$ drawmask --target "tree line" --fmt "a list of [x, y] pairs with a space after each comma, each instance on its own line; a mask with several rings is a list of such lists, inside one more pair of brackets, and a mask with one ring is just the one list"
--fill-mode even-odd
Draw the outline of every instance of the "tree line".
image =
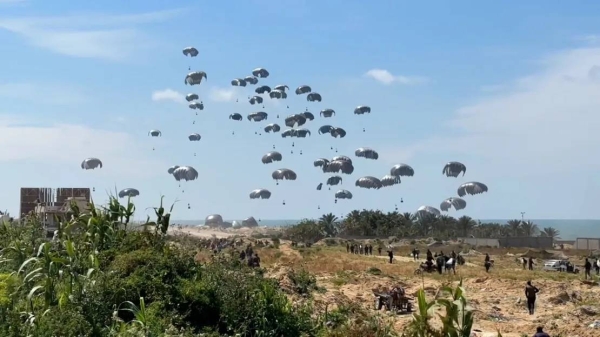
[[392, 236], [412, 238], [425, 237], [433, 237], [441, 240], [462, 237], [493, 238], [533, 236], [544, 236], [556, 239], [560, 237], [560, 232], [552, 227], [541, 228], [536, 224], [530, 221], [510, 220], [505, 223], [485, 222], [477, 221], [466, 215], [457, 218], [447, 215], [436, 216], [418, 215], [414, 213], [384, 212], [377, 210], [355, 210], [340, 218], [331, 213], [325, 214], [318, 219], [305, 219], [296, 225], [287, 228], [284, 235], [290, 238], [310, 238], [309, 241], [315, 241], [324, 237], [345, 236], [387, 237]]

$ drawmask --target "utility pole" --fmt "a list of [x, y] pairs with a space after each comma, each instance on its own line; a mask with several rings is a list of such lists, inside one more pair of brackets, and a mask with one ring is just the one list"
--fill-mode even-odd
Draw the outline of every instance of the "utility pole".
[[522, 223], [524, 223], [524, 216], [526, 212], [519, 212], [521, 213]]

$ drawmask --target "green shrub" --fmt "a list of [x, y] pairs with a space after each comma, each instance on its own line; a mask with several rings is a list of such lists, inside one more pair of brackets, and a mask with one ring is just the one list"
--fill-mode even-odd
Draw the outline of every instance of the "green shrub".
[[317, 284], [316, 277], [304, 269], [297, 270], [291, 270], [288, 274], [289, 279], [293, 282], [295, 292], [302, 295], [309, 295], [312, 291], [317, 290]]
[[[292, 304], [275, 280], [266, 278], [264, 269], [253, 269], [242, 265], [237, 257], [220, 254], [211, 262], [201, 264], [194, 260], [198, 242], [195, 238], [168, 234], [170, 215], [162, 205], [155, 209], [156, 218], [142, 225], [147, 231], [127, 230], [135, 208], [132, 203], [122, 204], [112, 197], [107, 207], [97, 208], [93, 205], [86, 213], [72, 207], [70, 220], [60, 224], [57, 239], [49, 241], [39, 219], [27, 217], [20, 222], [0, 224], [0, 289], [0, 336], [12, 337], [31, 336], [121, 336], [152, 336], [191, 337], [202, 333], [207, 337], [228, 335], [273, 337], [328, 336], [394, 336], [389, 324], [380, 318], [371, 316], [357, 306], [341, 304], [332, 312], [315, 312], [310, 300]], [[324, 236], [322, 225], [306, 219], [300, 224], [287, 229], [283, 235], [305, 243], [307, 247]], [[448, 319], [463, 306], [462, 287], [452, 292], [453, 301], [438, 300], [432, 303], [445, 306], [448, 316], [443, 316], [446, 332], [467, 326], [470, 322]], [[319, 289], [315, 277], [303, 268], [288, 273], [296, 293], [306, 296]], [[425, 319], [425, 325], [411, 324], [420, 337], [435, 336], [424, 334], [430, 330]], [[320, 251], [320, 247], [297, 249], [305, 257]], [[273, 246], [279, 246], [279, 238], [273, 238]], [[377, 268], [370, 268], [368, 273], [378, 273]], [[332, 244], [335, 240], [327, 239], [325, 244]]]
[[36, 318], [33, 336], [42, 337], [75, 336], [80, 337], [93, 336], [93, 332], [90, 325], [87, 321], [85, 317], [77, 308], [70, 307], [62, 310], [55, 308]]

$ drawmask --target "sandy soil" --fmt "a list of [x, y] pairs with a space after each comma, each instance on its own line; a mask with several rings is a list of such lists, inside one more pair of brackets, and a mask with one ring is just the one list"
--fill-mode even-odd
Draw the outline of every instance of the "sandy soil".
[[198, 238], [209, 238], [213, 237], [220, 238], [226, 238], [236, 236], [241, 236], [248, 237], [254, 234], [263, 234], [275, 232], [280, 229], [274, 228], [261, 227], [249, 228], [245, 227], [245, 228], [234, 229], [230, 228], [227, 229], [211, 228], [204, 226], [182, 226], [184, 227], [170, 228], [169, 231], [171, 233], [182, 233], [191, 235]]
[[[326, 294], [317, 294], [316, 298], [324, 302], [330, 302], [345, 298], [351, 301], [357, 301], [370, 308], [374, 307], [373, 289], [385, 287], [391, 288], [395, 284], [401, 284], [406, 290], [407, 294], [415, 295], [419, 289], [424, 288], [431, 299], [439, 287], [451, 281], [456, 285], [462, 276], [469, 304], [476, 312], [475, 335], [479, 337], [497, 336], [497, 330], [501, 331], [504, 337], [521, 337], [524, 333], [532, 336], [537, 326], [542, 325], [551, 336], [594, 337], [600, 336], [600, 329], [588, 328], [589, 324], [600, 318], [600, 287], [582, 282], [581, 276], [573, 275], [566, 276], [551, 272], [536, 271], [528, 276], [529, 271], [525, 271], [516, 264], [513, 256], [494, 256], [496, 265], [488, 275], [483, 268], [483, 257], [467, 258], [467, 265], [457, 268], [457, 275], [431, 275], [427, 274], [422, 277], [413, 275], [419, 263], [406, 256], [395, 256], [393, 265], [387, 264], [387, 256], [357, 256], [338, 249], [335, 253], [304, 257], [287, 245], [282, 245], [279, 251], [296, 262], [274, 263], [270, 267], [275, 270], [274, 277], [281, 277], [286, 265], [295, 268], [301, 266], [310, 269], [313, 263], [326, 266], [312, 266], [318, 278], [319, 285], [327, 289]], [[537, 301], [537, 309], [534, 315], [528, 315], [524, 293], [525, 282], [528, 278], [532, 279], [535, 285], [541, 289]], [[411, 315], [395, 315], [395, 327], [399, 330], [411, 320]], [[383, 275], [377, 276], [364, 272], [368, 267], [376, 267], [384, 271]], [[350, 272], [347, 282], [340, 281], [340, 274]], [[565, 280], [553, 280], [557, 276], [565, 277]], [[332, 272], [317, 272], [327, 268]], [[363, 271], [355, 271], [359, 265]]]
[[[593, 322], [600, 319], [600, 286], [583, 282], [582, 275], [537, 271], [532, 272], [523, 270], [516, 262], [514, 254], [495, 250], [492, 256], [496, 263], [489, 274], [483, 269], [483, 255], [466, 256], [467, 264], [457, 268], [457, 275], [426, 274], [421, 277], [413, 273], [420, 263], [407, 256], [411, 247], [398, 247], [393, 264], [387, 263], [387, 256], [364, 256], [345, 253], [345, 246], [328, 247], [322, 244], [307, 248], [291, 247], [289, 242], [283, 241], [278, 249], [264, 248], [259, 250], [263, 266], [267, 269], [268, 275], [285, 284], [287, 272], [292, 269], [304, 268], [317, 276], [319, 286], [323, 287], [328, 291], [314, 294], [317, 303], [333, 304], [348, 301], [357, 302], [375, 312], [373, 290], [384, 287], [391, 288], [395, 283], [403, 286], [408, 294], [415, 295], [420, 288], [425, 289], [429, 299], [433, 298], [437, 289], [445, 284], [452, 283], [456, 285], [462, 277], [469, 304], [476, 310], [475, 337], [496, 337], [499, 329], [504, 337], [520, 337], [524, 334], [532, 336], [537, 326], [542, 325], [551, 336], [576, 337], [600, 337], [600, 330], [587, 327]], [[229, 237], [235, 235], [247, 236], [266, 229], [224, 230], [189, 228], [182, 231], [198, 237]], [[528, 315], [524, 293], [525, 282], [530, 279], [541, 289], [537, 302], [537, 309], [534, 315]], [[413, 317], [408, 314], [393, 315], [387, 313], [394, 323], [399, 332]], [[381, 269], [381, 275], [375, 275], [366, 271], [370, 268]]]

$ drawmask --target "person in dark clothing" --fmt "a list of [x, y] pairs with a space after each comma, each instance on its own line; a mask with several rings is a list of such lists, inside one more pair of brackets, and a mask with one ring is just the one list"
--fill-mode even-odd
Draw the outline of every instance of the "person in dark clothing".
[[347, 253], [351, 252], [350, 251], [350, 246], [348, 242], [346, 245]]
[[428, 261], [432, 261], [433, 259], [433, 255], [432, 253], [428, 248], [426, 254], [426, 258]]
[[533, 258], [531, 257], [529, 257], [528, 262], [529, 268], [527, 269], [532, 270], [533, 270], [533, 266], [535, 263], [533, 262]]
[[393, 260], [393, 248], [392, 250], [391, 245], [388, 250], [389, 262], [391, 264]]
[[525, 270], [527, 265], [527, 259], [523, 257], [522, 256], [522, 260], [523, 270]]
[[437, 270], [439, 274], [442, 274], [444, 265], [445, 265], [446, 260], [444, 256], [440, 255], [436, 258], [436, 264]]
[[244, 260], [246, 257], [246, 252], [242, 250], [239, 255], [240, 260]]
[[373, 255], [373, 247], [371, 244], [369, 247], [369, 255]]
[[596, 275], [600, 275], [600, 262], [596, 259], [593, 264], [595, 268], [596, 274]]
[[532, 315], [534, 314], [536, 297], [539, 290], [538, 288], [532, 285], [531, 281], [528, 281], [525, 290], [525, 294], [527, 299], [527, 303], [529, 314]]
[[417, 248], [415, 246], [412, 251], [413, 259], [416, 261], [418, 258]]
[[484, 265], [486, 272], [490, 273], [489, 272], [489, 271], [492, 265], [491, 260], [491, 259], [488, 253], [486, 253], [484, 261]]
[[252, 267], [260, 267], [260, 259], [258, 255], [259, 254], [254, 254], [253, 258], [251, 259], [252, 261]]
[[538, 328], [537, 326], [536, 333], [532, 336], [535, 337], [550, 337], [547, 333], [543, 331], [543, 327], [539, 326]]
[[585, 279], [591, 278], [591, 268], [592, 266], [590, 261], [586, 257], [584, 266], [585, 270]]

